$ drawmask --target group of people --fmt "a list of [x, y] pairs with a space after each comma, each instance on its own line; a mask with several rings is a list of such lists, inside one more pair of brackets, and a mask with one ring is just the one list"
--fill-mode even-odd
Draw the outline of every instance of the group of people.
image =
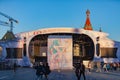
[[51, 71], [49, 67], [48, 63], [44, 62], [38, 62], [40, 63], [36, 63], [34, 67], [36, 70], [36, 74], [37, 78], [34, 80], [39, 80], [43, 78], [44, 75], [46, 79], [47, 80], [48, 80], [48, 75], [49, 75]]
[[112, 64], [109, 63], [105, 63], [103, 66], [104, 71], [108, 72], [108, 71], [112, 70], [110, 71], [116, 71], [119, 66], [115, 63], [110, 63]]
[[[44, 75], [46, 79], [47, 80], [48, 80], [48, 75], [49, 75], [51, 71], [49, 66], [48, 63], [44, 62], [38, 62], [40, 63], [36, 63], [34, 67], [36, 70], [36, 76], [37, 76], [35, 80], [39, 80], [43, 78]], [[84, 80], [86, 80], [85, 73], [85, 64], [84, 66], [83, 62], [81, 62], [77, 64], [75, 68], [75, 73], [77, 77], [77, 80], [80, 80], [81, 76], [82, 74], [84, 78]]]
[[88, 72], [92, 72], [90, 71], [94, 69], [96, 72], [102, 72], [102, 71], [106, 72], [111, 71], [115, 71], [120, 68], [119, 63], [111, 63], [97, 62], [91, 62], [91, 60], [88, 64], [88, 65], [87, 69], [88, 67]]
[[[36, 69], [36, 79], [34, 80], [40, 80], [44, 77], [43, 76], [47, 79], [45, 80], [48, 80], [48, 76], [51, 72], [50, 68], [47, 62], [35, 62], [34, 68]], [[85, 71], [85, 64], [84, 66], [83, 61], [79, 61], [79, 63], [78, 63], [74, 66], [75, 68], [75, 72], [77, 79], [78, 80], [82, 79], [81, 78], [81, 75], [83, 75], [84, 80], [86, 80]], [[116, 70], [117, 68], [117, 64], [115, 64], [115, 63], [111, 65], [108, 63], [101, 64], [103, 63], [99, 64], [97, 64], [97, 69], [98, 67], [97, 71], [100, 67], [100, 69], [103, 68], [104, 71], [109, 71], [110, 69], [113, 70], [111, 69]], [[90, 61], [88, 64], [88, 71], [91, 72], [91, 68], [93, 67], [91, 67], [92, 65]], [[16, 72], [17, 65], [18, 64], [14, 63], [13, 68], [14, 72]], [[102, 72], [101, 71], [101, 70], [98, 71]]]

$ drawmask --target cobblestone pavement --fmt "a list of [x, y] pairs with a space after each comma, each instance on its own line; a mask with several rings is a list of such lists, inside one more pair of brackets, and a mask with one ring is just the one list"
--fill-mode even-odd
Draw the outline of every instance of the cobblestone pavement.
[[[20, 68], [15, 72], [15, 74], [13, 70], [6, 70], [0, 71], [0, 80], [35, 80], [36, 76], [35, 74], [35, 70], [31, 68]], [[120, 80], [120, 71], [116, 71], [112, 72], [89, 72], [91, 73], [87, 72], [86, 73], [86, 80]], [[51, 72], [48, 77], [48, 80], [77, 80], [76, 76], [75, 75], [74, 70], [65, 70], [59, 71], [55, 70]], [[44, 78], [40, 80], [47, 80], [43, 77]], [[84, 80], [82, 76], [81, 79], [82, 80]]]

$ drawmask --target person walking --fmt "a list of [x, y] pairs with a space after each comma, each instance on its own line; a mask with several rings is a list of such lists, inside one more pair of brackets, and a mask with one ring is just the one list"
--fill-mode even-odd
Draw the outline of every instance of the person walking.
[[82, 61], [80, 64], [80, 79], [82, 74], [84, 78], [84, 80], [86, 80], [85, 73], [85, 65], [83, 63]]
[[42, 79], [44, 71], [43, 63], [41, 62], [39, 63], [37, 63], [36, 67], [35, 65], [36, 73], [37, 78], [34, 80], [38, 80]]
[[51, 71], [49, 66], [48, 63], [45, 62], [44, 65], [44, 70], [45, 68], [44, 73], [46, 80], [48, 80], [48, 75], [49, 75]]
[[75, 66], [75, 72], [77, 79], [78, 80], [80, 80], [80, 62], [78, 65], [78, 62]]
[[84, 66], [83, 62], [79, 62], [81, 63], [77, 64], [75, 72], [77, 77], [77, 80], [80, 80], [81, 76], [82, 74], [84, 78], [84, 80], [86, 80], [85, 73], [85, 64]]
[[13, 69], [14, 73], [16, 73], [17, 65], [15, 62], [13, 65]]
[[90, 74], [91, 70], [91, 61], [89, 61], [88, 66], [88, 71]]

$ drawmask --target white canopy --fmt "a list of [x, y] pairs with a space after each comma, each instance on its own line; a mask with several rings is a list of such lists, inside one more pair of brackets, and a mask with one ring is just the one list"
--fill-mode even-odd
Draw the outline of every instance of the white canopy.
[[104, 63], [109, 63], [120, 62], [118, 58], [103, 58]]

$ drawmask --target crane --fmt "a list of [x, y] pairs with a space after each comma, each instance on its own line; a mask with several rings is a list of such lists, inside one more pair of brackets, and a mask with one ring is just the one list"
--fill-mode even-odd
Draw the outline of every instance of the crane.
[[0, 25], [9, 26], [11, 25], [7, 22], [1, 21], [0, 19]]
[[9, 19], [10, 24], [6, 22], [0, 21], [0, 25], [10, 26], [10, 30], [12, 33], [13, 27], [13, 22], [18, 23], [18, 21], [7, 15], [1, 12], [0, 11], [0, 15], [1, 15]]

